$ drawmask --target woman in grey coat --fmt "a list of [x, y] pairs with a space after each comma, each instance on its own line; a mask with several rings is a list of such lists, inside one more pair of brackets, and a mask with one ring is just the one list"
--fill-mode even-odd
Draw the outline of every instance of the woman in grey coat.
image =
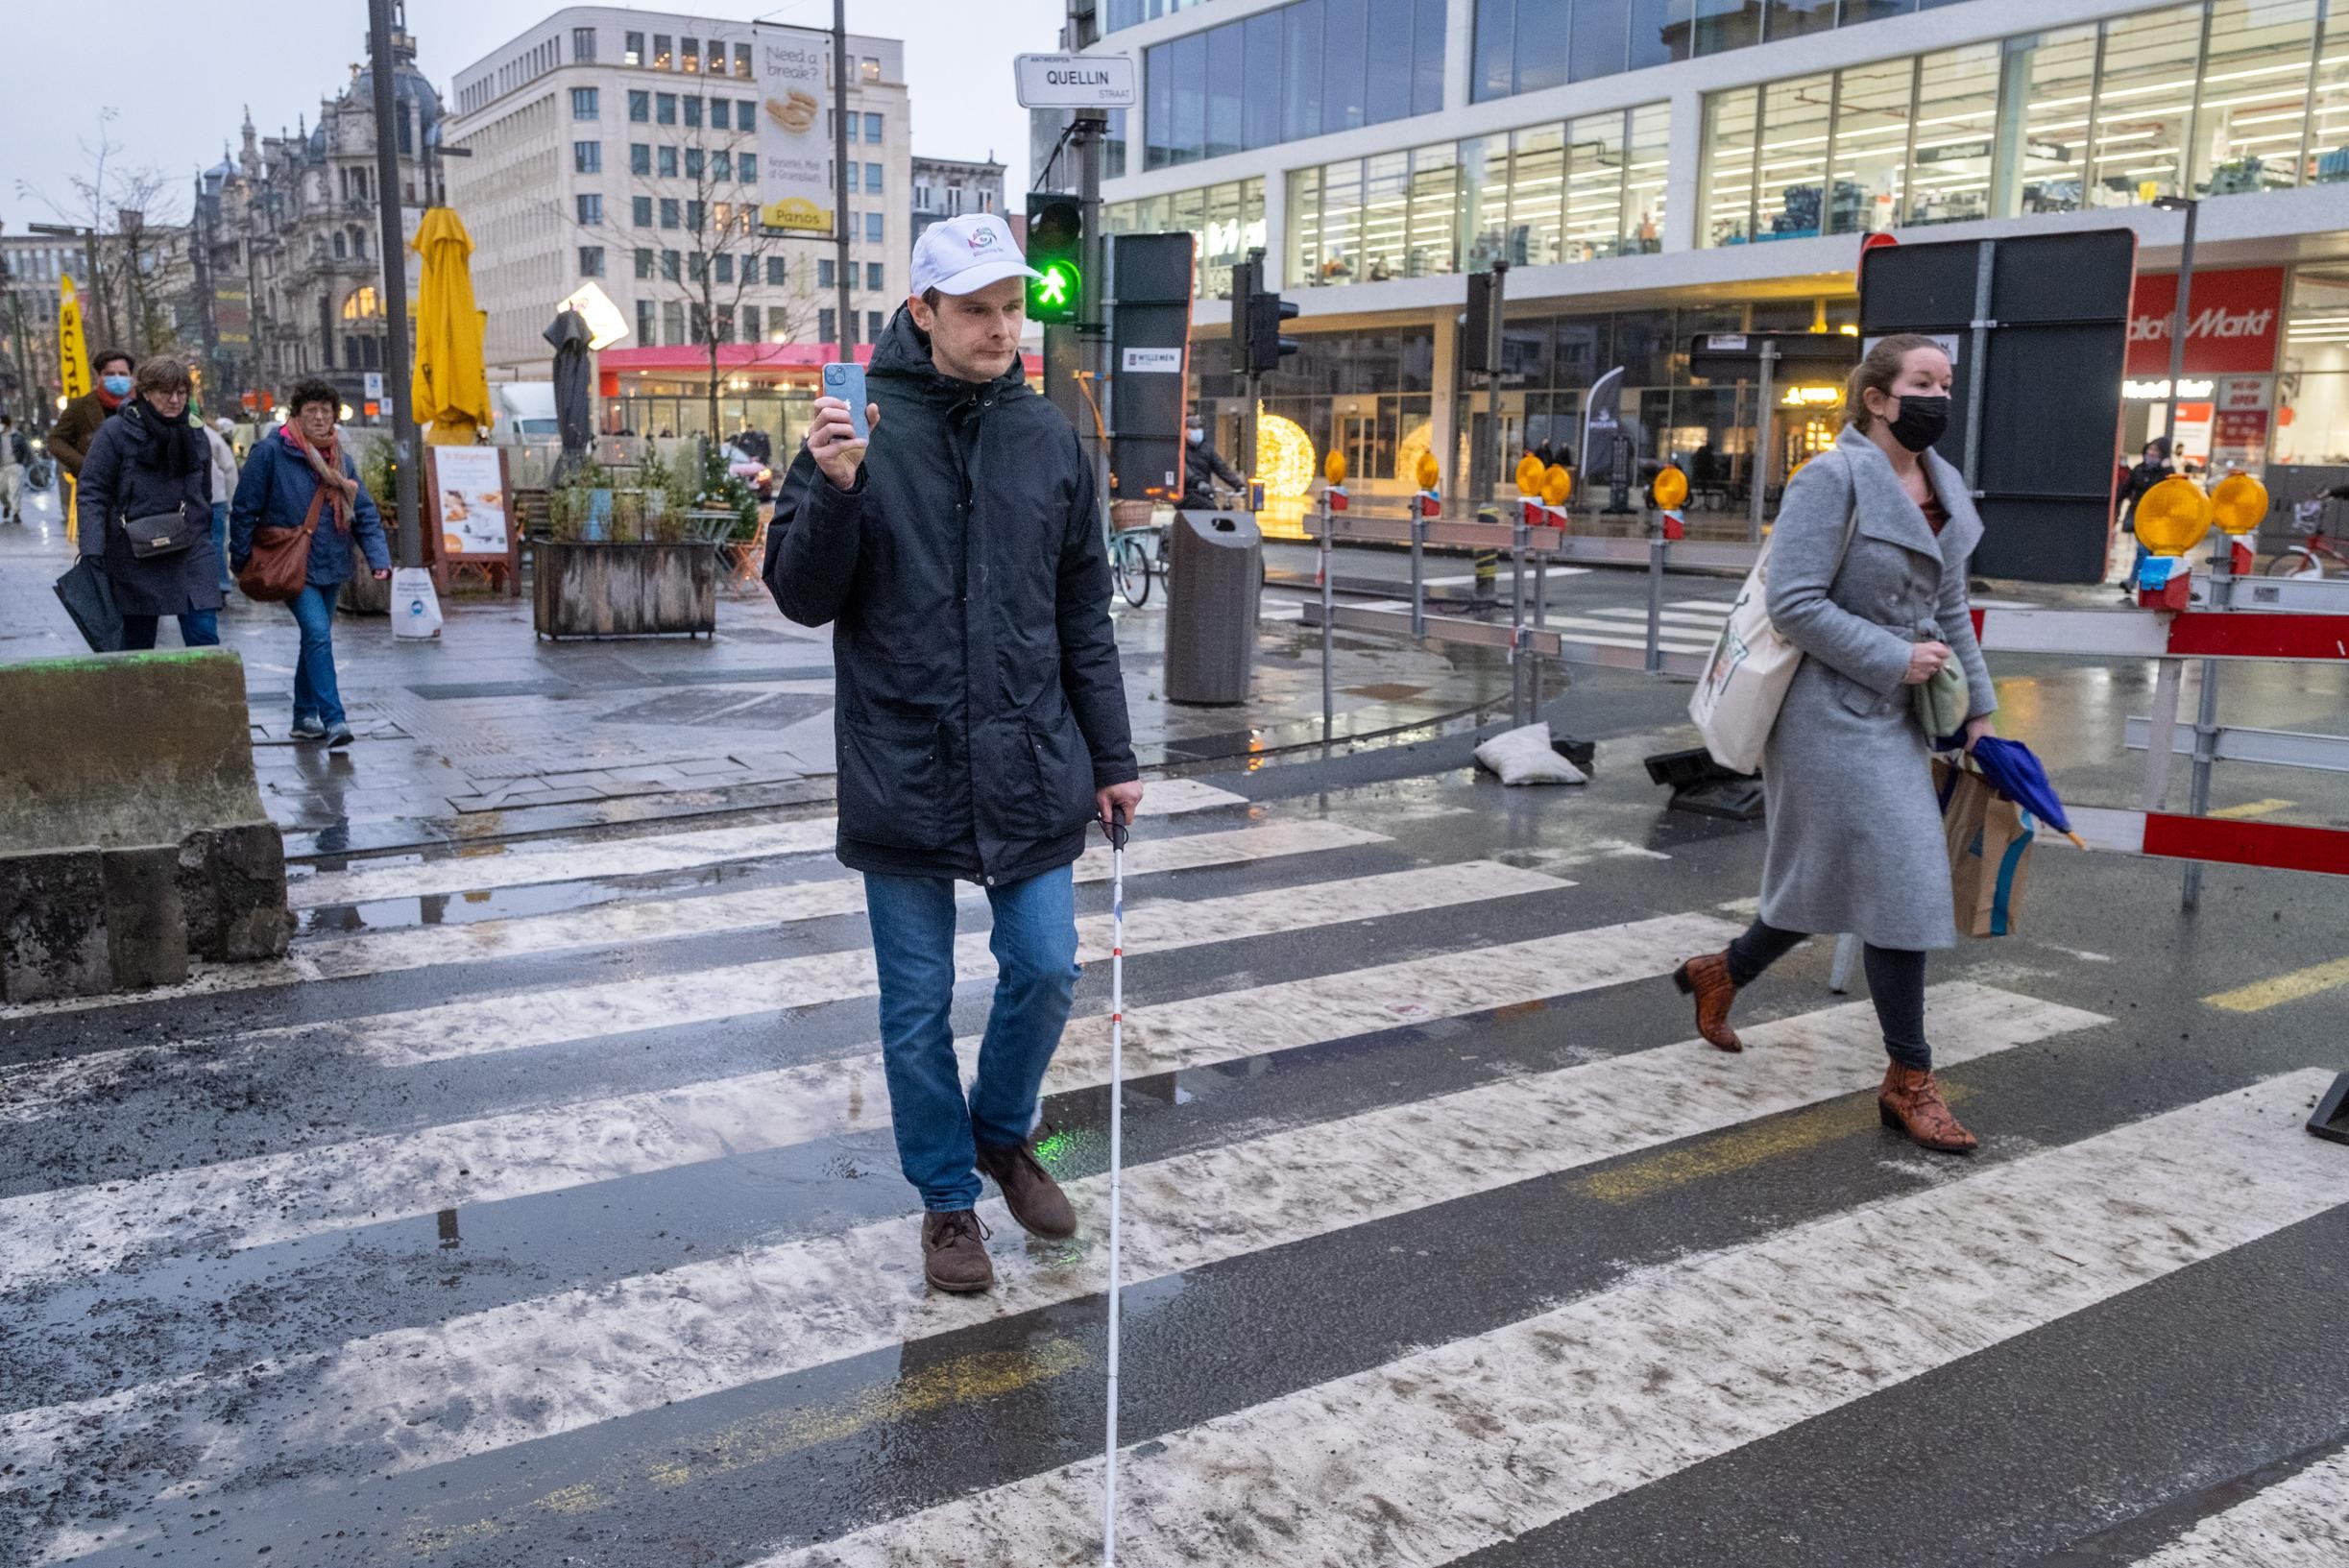
[[[159, 616], [176, 616], [185, 647], [217, 645], [223, 567], [210, 526], [210, 456], [206, 439], [187, 415], [192, 384], [187, 369], [173, 359], [155, 359], [137, 367], [132, 398], [97, 429], [84, 460], [79, 488], [79, 551], [102, 563], [123, 620], [125, 649], [153, 649]], [[134, 555], [125, 523], [175, 513], [182, 519], [185, 547], [143, 558]]]
[[1742, 1049], [1727, 1019], [1734, 995], [1809, 933], [1853, 932], [1863, 938], [1869, 984], [1890, 1059], [1878, 1098], [1883, 1121], [1927, 1148], [1963, 1153], [1976, 1142], [1949, 1110], [1933, 1075], [1923, 1016], [1926, 952], [1955, 945], [1951, 886], [1926, 737], [1913, 711], [1912, 690], [1955, 658], [1968, 688], [1965, 745], [1989, 733], [1996, 700], [1973, 628], [1966, 571], [1983, 530], [1957, 470], [1929, 449], [1947, 426], [1951, 362], [1931, 338], [1903, 334], [1879, 341], [1852, 374], [1837, 444], [1806, 464], [1788, 485], [1771, 542], [1767, 608], [1778, 630], [1804, 654], [1763, 754], [1768, 839], [1759, 918], [1723, 953], [1690, 959], [1678, 974], [1680, 988], [1695, 997], [1699, 1033], [1721, 1050]]

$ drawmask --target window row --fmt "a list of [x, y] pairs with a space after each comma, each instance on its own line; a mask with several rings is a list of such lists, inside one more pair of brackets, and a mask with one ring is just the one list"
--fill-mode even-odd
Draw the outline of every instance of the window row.
[[[706, 315], [699, 302], [676, 300], [662, 302], [641, 299], [636, 302], [636, 334], [639, 346], [705, 347], [714, 339], [719, 343], [792, 342], [799, 334], [793, 319], [805, 320], [805, 315], [783, 306], [744, 303], [739, 307], [722, 305]], [[817, 341], [831, 342], [835, 312], [828, 308], [815, 311]], [[884, 311], [867, 311], [864, 317], [868, 341], [877, 339], [886, 324]]]
[[1195, 235], [1195, 298], [1230, 298], [1231, 270], [1246, 258], [1248, 250], [1265, 246], [1267, 235], [1265, 181], [1258, 178], [1103, 206], [1103, 232], [1112, 233], [1186, 231]]
[[1289, 177], [1290, 254], [1283, 277], [1300, 286], [1322, 286], [1485, 270], [1496, 259], [1519, 267], [1584, 261], [1660, 250], [1668, 158], [1669, 106], [1659, 104], [1577, 117], [1573, 120], [1295, 171]]
[[1104, 31], [1115, 31], [1136, 25], [1145, 20], [1152, 20], [1204, 4], [1207, 0], [1107, 0], [1103, 10], [1105, 17]]
[[[668, 34], [651, 34], [648, 50], [646, 33], [627, 30], [623, 36], [622, 64], [717, 76], [728, 74], [730, 47], [724, 40], [709, 39], [705, 47], [702, 39], [691, 37], [677, 39]], [[732, 75], [748, 81], [754, 74], [752, 45], [743, 41], [731, 44]], [[593, 29], [574, 29], [573, 60], [591, 62], [594, 58]], [[584, 52], [579, 46], [582, 34], [587, 41]]]
[[1145, 55], [1146, 168], [1170, 166], [1428, 112], [1441, 109], [1445, 0], [1300, 0], [1150, 48]]
[[[723, 284], [763, 282], [776, 287], [787, 281], [787, 258], [785, 254], [753, 253], [739, 257], [722, 252], [711, 257], [699, 252], [689, 253], [640, 247], [633, 250], [633, 274], [638, 280], [700, 281], [706, 267], [715, 282]], [[879, 293], [885, 288], [884, 264], [879, 262], [850, 263], [851, 285]], [[817, 259], [816, 287], [828, 289], [835, 285], [835, 258], [825, 257]]]
[[2318, 0], [2215, 0], [1707, 95], [1700, 244], [1711, 246], [2132, 205], [2172, 196], [2213, 197], [2349, 179], [2349, 7], [2326, 20]]
[[[714, 232], [738, 231], [747, 233], [757, 227], [759, 206], [755, 201], [705, 203], [699, 200], [638, 195], [630, 199], [630, 221], [633, 227], [701, 232], [706, 219]], [[868, 243], [882, 244], [885, 237], [885, 217], [881, 211], [867, 211], [860, 216], [850, 214], [852, 239], [860, 234]], [[601, 223], [601, 196], [583, 194], [576, 198], [581, 224]]]
[[[759, 177], [757, 153], [709, 149], [631, 143], [629, 151], [629, 173], [642, 177], [683, 178], [719, 181], [739, 180], [742, 183], [755, 183]], [[880, 191], [878, 165], [871, 165], [871, 190]], [[849, 188], [859, 188], [853, 178]]]
[[706, 124], [712, 129], [751, 133], [757, 131], [756, 101], [635, 90], [628, 91], [628, 120], [633, 123], [650, 123], [699, 128]]

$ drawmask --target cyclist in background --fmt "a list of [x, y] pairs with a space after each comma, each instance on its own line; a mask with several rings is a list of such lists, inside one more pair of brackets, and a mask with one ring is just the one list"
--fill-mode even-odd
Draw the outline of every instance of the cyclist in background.
[[1187, 424], [1182, 508], [1194, 510], [1214, 510], [1218, 505], [1212, 483], [1217, 480], [1233, 489], [1245, 492], [1245, 480], [1230, 464], [1221, 456], [1207, 440], [1203, 420], [1195, 408]]

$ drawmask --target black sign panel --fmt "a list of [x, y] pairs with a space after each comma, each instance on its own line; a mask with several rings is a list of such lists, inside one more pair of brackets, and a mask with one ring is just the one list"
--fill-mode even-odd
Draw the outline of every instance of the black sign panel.
[[1112, 239], [1110, 329], [1111, 488], [1120, 498], [1180, 497], [1181, 488], [1195, 240], [1190, 233], [1113, 235]]
[[1905, 331], [1944, 338], [1955, 350], [1951, 422], [1937, 450], [1965, 473], [1987, 529], [1973, 568], [1983, 575], [2036, 581], [2095, 584], [2105, 572], [2113, 505], [2136, 239], [2132, 230], [2117, 229], [1997, 240], [1899, 245], [1867, 251], [1859, 277], [1862, 341]]

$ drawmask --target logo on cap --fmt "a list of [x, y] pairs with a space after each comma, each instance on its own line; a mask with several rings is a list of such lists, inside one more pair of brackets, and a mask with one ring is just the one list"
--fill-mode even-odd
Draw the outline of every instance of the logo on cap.
[[983, 225], [979, 227], [973, 231], [968, 240], [968, 248], [974, 252], [995, 246], [996, 240], [992, 229]]

